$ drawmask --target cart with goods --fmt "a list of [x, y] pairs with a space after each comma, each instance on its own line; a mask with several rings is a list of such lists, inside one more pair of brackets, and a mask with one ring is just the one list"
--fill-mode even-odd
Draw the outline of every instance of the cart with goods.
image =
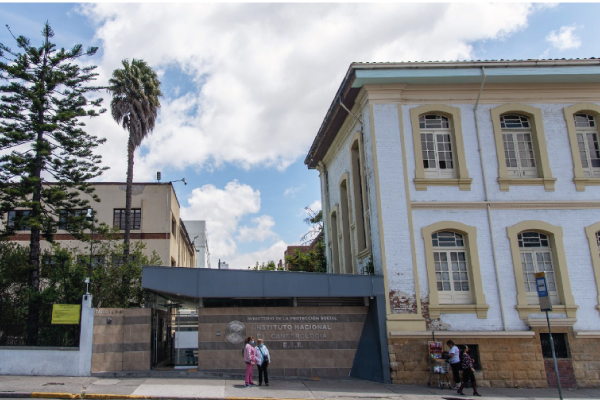
[[441, 342], [431, 341], [428, 344], [429, 353], [428, 357], [430, 368], [430, 373], [427, 386], [437, 385], [441, 390], [445, 387], [452, 388], [448, 374], [450, 367], [448, 360], [443, 358], [442, 357], [443, 346]]

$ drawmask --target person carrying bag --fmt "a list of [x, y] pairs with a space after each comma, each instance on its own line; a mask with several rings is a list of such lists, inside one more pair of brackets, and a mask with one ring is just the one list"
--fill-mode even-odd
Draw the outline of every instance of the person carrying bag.
[[269, 386], [268, 379], [268, 374], [267, 369], [269, 364], [271, 360], [269, 350], [264, 344], [262, 339], [258, 339], [258, 344], [255, 351], [259, 375], [259, 386], [263, 385], [262, 384], [263, 378], [264, 373], [264, 381], [266, 386]]

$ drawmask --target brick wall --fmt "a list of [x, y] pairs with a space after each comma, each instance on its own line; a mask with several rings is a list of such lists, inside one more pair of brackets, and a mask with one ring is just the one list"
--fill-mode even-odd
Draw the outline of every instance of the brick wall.
[[[574, 373], [573, 364], [571, 359], [558, 359], [557, 364], [562, 388], [577, 388], [577, 384], [576, 379]], [[558, 379], [557, 381], [554, 365], [553, 359], [545, 359], [544, 362], [545, 367], [545, 371], [547, 379], [548, 387], [554, 388], [558, 388]]]
[[92, 364], [92, 372], [116, 371], [149, 370], [151, 366], [151, 309], [128, 309], [104, 308], [95, 310]]

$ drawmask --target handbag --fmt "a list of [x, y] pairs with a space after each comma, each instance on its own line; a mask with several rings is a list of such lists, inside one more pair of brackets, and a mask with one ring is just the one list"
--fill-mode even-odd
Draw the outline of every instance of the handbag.
[[268, 363], [270, 362], [269, 359], [268, 355], [264, 355], [265, 354], [261, 351], [263, 350], [259, 348], [259, 352], [260, 351], [262, 356], [263, 356], [263, 363]]

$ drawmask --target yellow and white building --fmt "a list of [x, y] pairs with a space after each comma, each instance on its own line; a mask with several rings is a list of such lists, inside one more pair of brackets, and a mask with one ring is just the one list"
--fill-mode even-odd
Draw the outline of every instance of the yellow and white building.
[[[162, 265], [195, 268], [196, 264], [196, 252], [180, 216], [180, 205], [173, 187], [172, 183], [134, 183], [132, 193], [132, 213], [131, 242], [141, 241], [146, 244], [145, 252], [149, 257], [154, 250], [161, 257]], [[90, 198], [90, 206], [93, 208], [97, 223], [103, 222], [111, 226], [118, 227], [123, 235], [125, 226], [125, 209], [126, 183], [93, 183], [95, 194], [102, 200], [97, 203]], [[59, 229], [55, 235], [55, 240], [63, 246], [73, 248], [88, 248], [88, 244], [77, 240], [65, 230]], [[10, 239], [28, 246], [30, 239], [29, 230], [20, 230]], [[42, 250], [51, 246], [48, 242], [42, 240]], [[5, 224], [10, 220], [6, 219], [0, 223]], [[14, 210], [13, 212], [21, 212], [25, 210]], [[11, 218], [9, 213], [6, 218]]]
[[600, 386], [600, 215], [600, 59], [546, 60], [455, 62], [351, 63], [304, 162], [320, 173], [329, 272], [347, 274], [363, 274], [371, 257], [377, 274], [383, 275], [386, 288], [387, 333], [393, 382], [421, 384], [428, 378], [427, 341], [433, 337], [465, 344], [475, 351], [480, 384], [495, 386], [543, 387], [555, 384], [545, 316], [540, 310], [533, 275], [545, 271], [554, 308], [550, 315], [560, 356], [559, 365], [565, 372], [563, 386]]

